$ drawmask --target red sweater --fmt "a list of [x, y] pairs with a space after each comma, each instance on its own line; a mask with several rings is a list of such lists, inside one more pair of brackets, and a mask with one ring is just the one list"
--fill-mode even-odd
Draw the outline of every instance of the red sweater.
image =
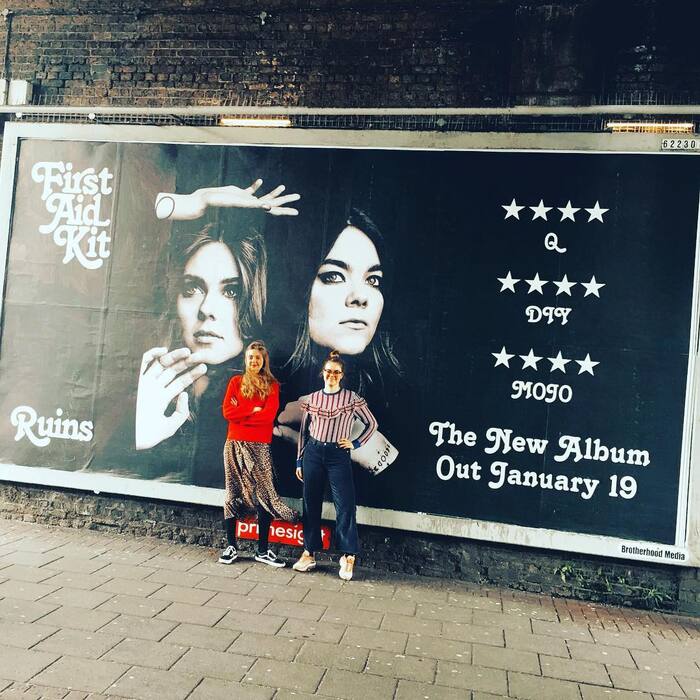
[[[224, 418], [230, 422], [226, 438], [241, 441], [271, 443], [274, 422], [279, 406], [279, 386], [277, 382], [273, 383], [271, 392], [264, 400], [255, 394], [252, 398], [247, 398], [242, 395], [240, 388], [242, 375], [236, 375], [230, 381], [228, 385], [222, 408]], [[253, 413], [254, 407], [261, 407], [260, 411]], [[236, 403], [231, 402], [235, 398]]]

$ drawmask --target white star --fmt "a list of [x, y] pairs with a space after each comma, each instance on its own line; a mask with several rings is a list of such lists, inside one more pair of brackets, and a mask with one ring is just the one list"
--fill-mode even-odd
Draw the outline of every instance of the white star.
[[546, 207], [542, 199], [541, 199], [539, 204], [535, 207], [529, 207], [534, 213], [533, 217], [533, 221], [538, 218], [541, 218], [546, 221], [547, 219], [547, 212], [553, 208], [551, 207]]
[[607, 285], [604, 283], [597, 283], [595, 276], [592, 276], [591, 281], [587, 283], [583, 282], [579, 283], [587, 290], [585, 291], [584, 298], [590, 294], [594, 295], [600, 299], [599, 289]]
[[589, 213], [589, 217], [588, 222], [590, 222], [597, 218], [602, 224], [603, 220], [603, 214], [609, 211], [608, 209], [601, 208], [597, 200], [593, 208], [586, 208], [585, 210]]
[[528, 294], [532, 293], [533, 291], [537, 291], [538, 293], [543, 294], [543, 286], [548, 283], [548, 281], [540, 280], [539, 273], [536, 273], [535, 277], [529, 280], [525, 280], [530, 287]]
[[600, 362], [592, 361], [588, 352], [584, 360], [575, 360], [580, 366], [579, 375], [585, 372], [587, 372], [593, 376], [594, 376], [593, 367], [601, 363]]
[[530, 367], [537, 370], [537, 363], [543, 358], [534, 355], [533, 349], [531, 349], [527, 355], [520, 355], [519, 357], [523, 360], [523, 364], [522, 369]]
[[501, 288], [498, 292], [502, 292], [508, 290], [515, 292], [515, 286], [520, 280], [512, 277], [509, 270], [505, 278], [497, 278], [500, 283], [501, 281]]
[[575, 222], [575, 213], [581, 210], [577, 208], [572, 207], [570, 199], [564, 207], [558, 207], [558, 209], [562, 215], [560, 221], [564, 221], [565, 219], [569, 219]]
[[563, 293], [571, 296], [571, 292], [570, 289], [578, 283], [574, 282], [569, 282], [566, 273], [560, 281], [553, 281], [553, 283], [557, 288], [556, 296]]
[[559, 351], [556, 357], [552, 358], [547, 358], [552, 364], [550, 371], [551, 373], [556, 369], [558, 369], [564, 373], [566, 373], [565, 365], [571, 361], [562, 357], [561, 351]]
[[491, 353], [496, 359], [495, 367], [502, 365], [509, 368], [509, 360], [515, 356], [512, 354], [508, 354], [504, 345], [499, 353]]
[[512, 216], [513, 217], [519, 220], [519, 211], [526, 207], [517, 205], [515, 198], [514, 197], [510, 205], [501, 205], [506, 211], [506, 215], [504, 218], [506, 219]]

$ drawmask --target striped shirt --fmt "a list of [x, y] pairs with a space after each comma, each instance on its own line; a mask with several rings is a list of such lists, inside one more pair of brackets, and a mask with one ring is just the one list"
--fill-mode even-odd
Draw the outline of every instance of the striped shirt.
[[350, 438], [354, 420], [359, 419], [365, 426], [362, 432], [353, 442], [353, 448], [356, 449], [367, 442], [377, 429], [377, 421], [369, 409], [365, 400], [347, 388], [334, 393], [327, 393], [323, 390], [317, 391], [301, 402], [302, 420], [299, 435], [297, 458], [297, 466], [301, 465], [302, 454], [309, 436], [319, 441], [336, 443], [342, 438]]

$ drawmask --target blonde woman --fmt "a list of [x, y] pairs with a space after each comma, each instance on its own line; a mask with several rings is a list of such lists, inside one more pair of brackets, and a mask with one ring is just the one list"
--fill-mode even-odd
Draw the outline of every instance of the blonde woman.
[[232, 378], [229, 383], [223, 403], [223, 415], [229, 425], [224, 451], [225, 488], [224, 519], [228, 547], [220, 554], [219, 563], [230, 564], [237, 559], [236, 521], [257, 511], [258, 525], [258, 549], [254, 560], [275, 567], [284, 567], [286, 563], [268, 548], [269, 528], [273, 518], [291, 521], [298, 520], [298, 514], [284, 503], [276, 492], [273, 481], [273, 467], [270, 449], [274, 422], [279, 406], [279, 384], [269, 369], [269, 353], [262, 341], [253, 341], [245, 350], [245, 372]]

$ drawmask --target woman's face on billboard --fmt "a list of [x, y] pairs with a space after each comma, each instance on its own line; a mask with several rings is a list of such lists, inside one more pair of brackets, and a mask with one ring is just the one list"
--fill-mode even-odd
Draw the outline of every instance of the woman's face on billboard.
[[213, 241], [199, 248], [188, 260], [184, 269], [181, 289], [177, 299], [177, 311], [185, 344], [193, 353], [197, 353], [201, 362], [208, 364], [221, 364], [240, 354], [244, 346], [238, 327], [238, 301], [240, 282], [239, 267], [229, 247], [223, 243]]
[[373, 338], [383, 310], [384, 300], [381, 288], [383, 272], [375, 245], [365, 233], [353, 226], [347, 226], [340, 234], [318, 270], [312, 286], [308, 311], [309, 335], [314, 342], [324, 347], [338, 350], [341, 354], [354, 355], [362, 353]]

